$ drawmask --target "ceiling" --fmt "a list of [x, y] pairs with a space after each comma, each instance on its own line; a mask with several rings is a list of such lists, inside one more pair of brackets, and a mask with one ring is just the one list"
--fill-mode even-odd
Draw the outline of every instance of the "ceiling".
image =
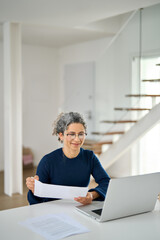
[[2, 39], [2, 33], [3, 23], [7, 21], [14, 22], [18, 22], [22, 24], [22, 39], [23, 43], [40, 45], [52, 47], [63, 47], [69, 45], [91, 40], [95, 40], [99, 38], [112, 37], [120, 28], [132, 12], [137, 9], [160, 3], [160, 0], [95, 0], [0, 0], [0, 39]]

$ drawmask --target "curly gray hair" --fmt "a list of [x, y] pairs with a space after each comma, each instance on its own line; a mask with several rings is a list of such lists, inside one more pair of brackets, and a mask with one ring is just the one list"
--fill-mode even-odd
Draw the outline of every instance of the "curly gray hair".
[[[68, 113], [63, 113], [59, 114], [57, 118], [54, 122], [53, 124], [54, 126], [52, 135], [58, 135], [60, 133], [64, 134], [64, 131], [67, 130], [68, 126], [73, 123], [78, 123], [82, 124], [86, 132], [87, 128], [87, 126], [82, 116], [82, 115], [77, 112], [70, 112]], [[57, 139], [60, 141], [60, 138]]]

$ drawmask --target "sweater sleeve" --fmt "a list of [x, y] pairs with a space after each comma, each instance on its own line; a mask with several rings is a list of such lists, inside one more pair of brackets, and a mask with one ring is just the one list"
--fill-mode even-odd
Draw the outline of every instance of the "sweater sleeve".
[[[36, 176], [37, 174], [39, 177], [39, 181], [43, 182], [44, 183], [48, 183], [49, 185], [50, 181], [49, 166], [47, 162], [47, 158], [45, 157], [43, 157], [40, 162], [37, 168]], [[39, 203], [46, 202], [53, 200], [54, 200], [56, 199], [47, 198], [43, 198], [35, 196], [34, 195], [30, 189], [27, 196], [28, 200], [28, 201], [30, 205]]]
[[109, 175], [107, 173], [94, 153], [93, 157], [92, 174], [93, 178], [94, 176], [95, 182], [99, 185], [95, 188], [93, 188], [88, 191], [92, 192], [90, 191], [95, 191], [101, 196], [95, 200], [103, 201], [105, 198], [109, 183], [110, 179]]

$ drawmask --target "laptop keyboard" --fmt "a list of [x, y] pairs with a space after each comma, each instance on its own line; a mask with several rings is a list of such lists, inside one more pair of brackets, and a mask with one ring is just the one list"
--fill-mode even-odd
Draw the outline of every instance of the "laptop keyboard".
[[97, 210], [93, 210], [91, 211], [99, 215], [100, 216], [102, 212], [102, 209], [95, 209]]

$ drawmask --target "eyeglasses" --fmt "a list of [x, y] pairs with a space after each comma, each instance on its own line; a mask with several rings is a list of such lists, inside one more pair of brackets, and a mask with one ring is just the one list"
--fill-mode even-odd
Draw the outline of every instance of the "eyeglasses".
[[79, 140], [83, 140], [87, 134], [85, 133], [78, 133], [80, 134], [73, 133], [69, 133], [65, 135], [71, 140], [74, 140], [78, 134], [78, 136]]

